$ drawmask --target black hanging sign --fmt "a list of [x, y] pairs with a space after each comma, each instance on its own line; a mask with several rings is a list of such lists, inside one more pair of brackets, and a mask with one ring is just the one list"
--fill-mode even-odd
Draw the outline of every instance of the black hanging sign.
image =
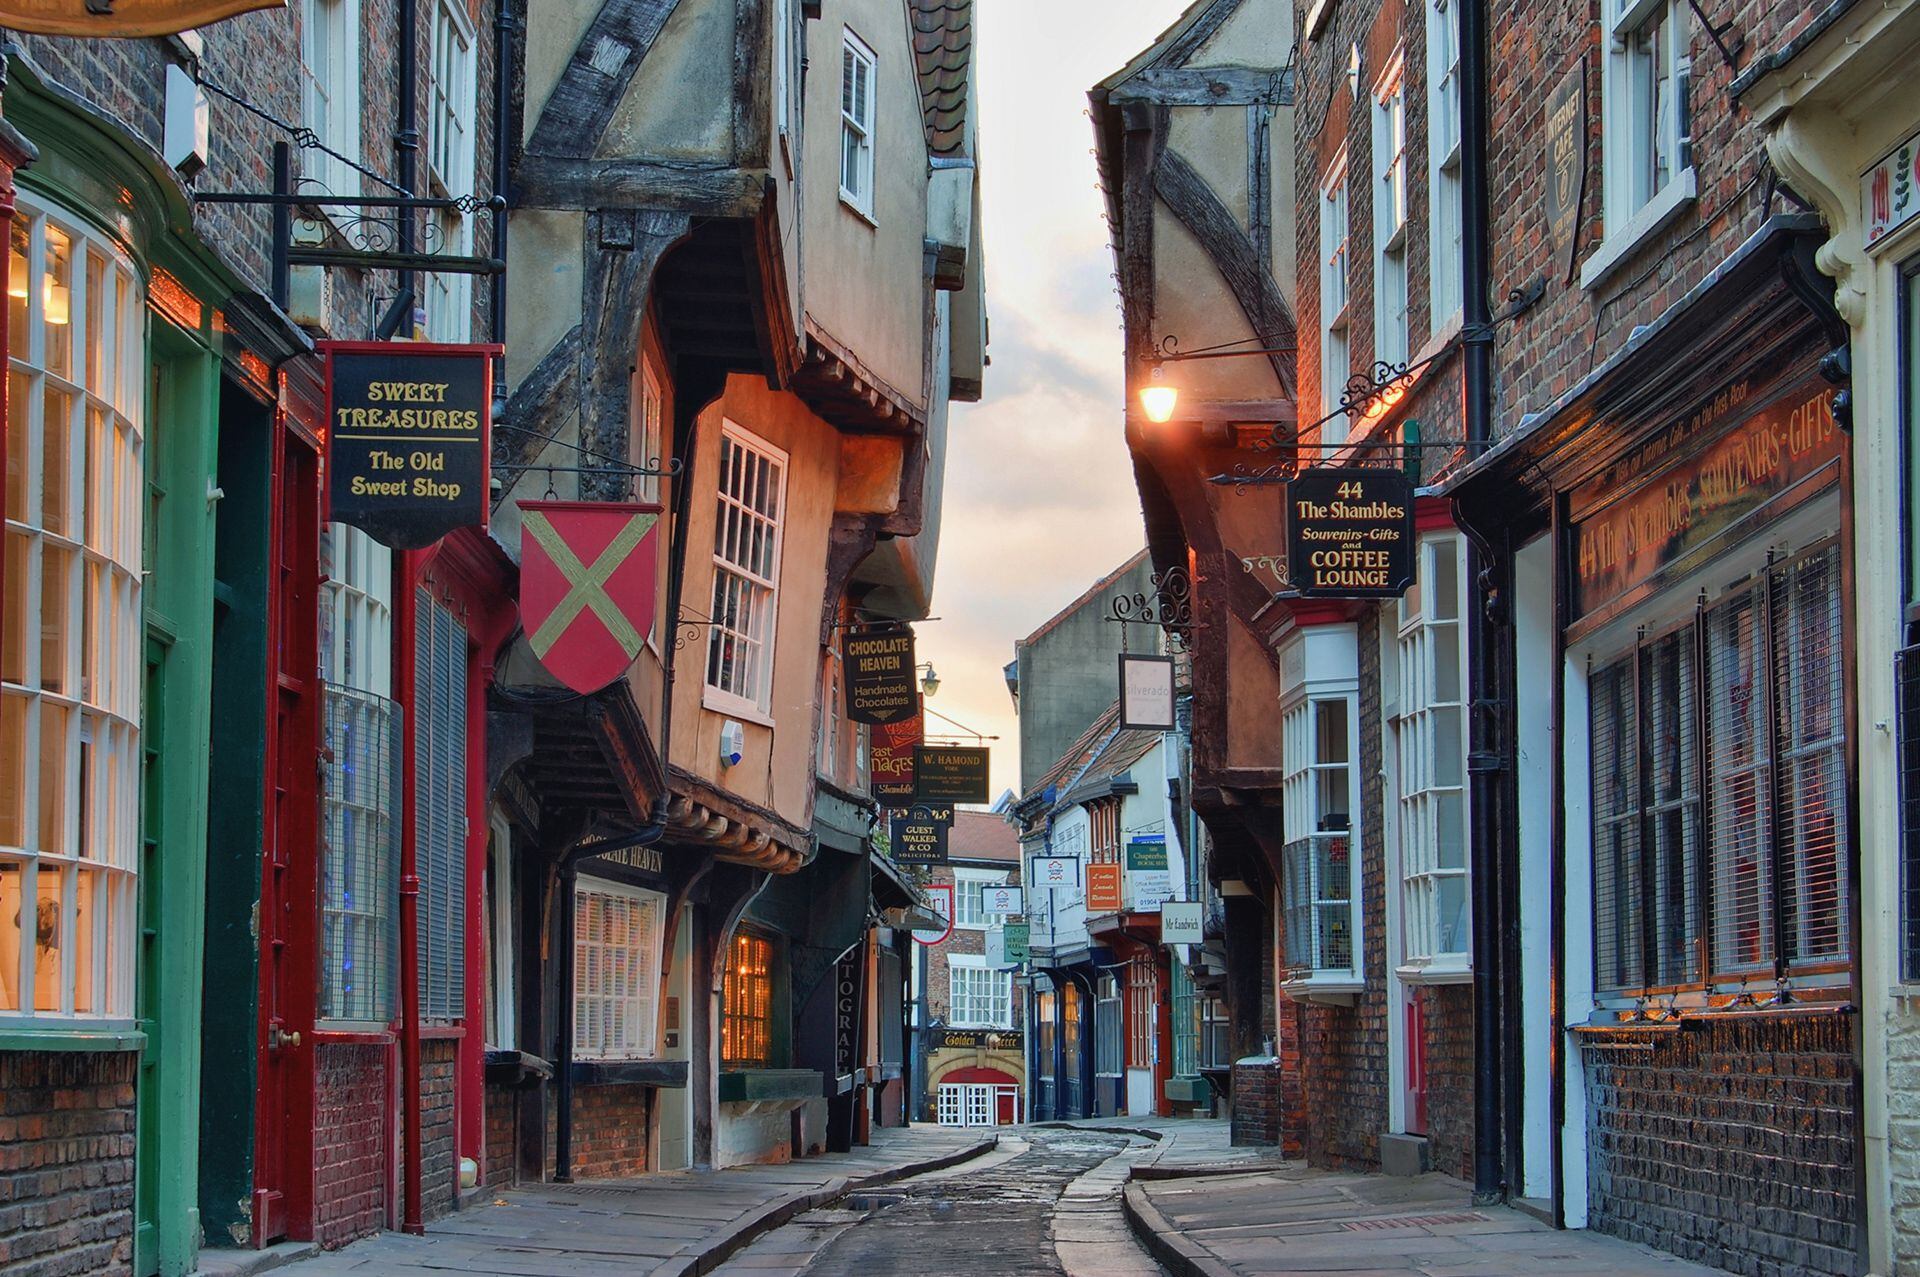
[[984, 746], [921, 746], [915, 752], [916, 799], [922, 802], [969, 803], [985, 803], [989, 801], [989, 749]]
[[892, 812], [889, 825], [889, 847], [896, 864], [931, 864], [946, 863], [949, 858], [949, 838], [954, 819], [954, 808], [948, 805], [916, 804], [907, 809]]
[[1287, 511], [1290, 575], [1299, 596], [1330, 598], [1397, 598], [1412, 584], [1416, 568], [1413, 482], [1404, 472], [1394, 469], [1314, 467], [1303, 471], [1288, 484]]
[[915, 635], [909, 630], [901, 629], [878, 633], [849, 633], [843, 641], [843, 657], [846, 668], [846, 712], [852, 722], [883, 727], [913, 717], [920, 709], [916, 684]]
[[490, 503], [490, 418], [493, 358], [504, 350], [498, 345], [450, 345], [404, 342], [323, 342], [327, 364], [329, 505], [331, 519], [361, 528], [382, 544], [399, 549], [424, 549], [459, 527], [485, 527]]

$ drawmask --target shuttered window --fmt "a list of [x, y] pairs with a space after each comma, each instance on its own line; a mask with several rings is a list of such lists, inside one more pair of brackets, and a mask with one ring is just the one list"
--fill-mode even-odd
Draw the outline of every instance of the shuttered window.
[[574, 1056], [581, 1059], [643, 1059], [655, 1057], [656, 1051], [664, 895], [604, 880], [576, 879], [574, 898], [575, 985], [574, 1008]]
[[468, 635], [460, 621], [424, 589], [416, 592], [414, 791], [415, 864], [420, 881], [418, 943], [420, 1000], [423, 1017], [433, 1021], [454, 1021], [464, 1017], [466, 931], [467, 701]]
[[1778, 566], [1670, 634], [1641, 641], [1633, 652], [1590, 677], [1595, 981], [1599, 992], [1625, 994], [1763, 977], [1769, 980], [1848, 958], [1845, 734], [1838, 548], [1830, 543]]

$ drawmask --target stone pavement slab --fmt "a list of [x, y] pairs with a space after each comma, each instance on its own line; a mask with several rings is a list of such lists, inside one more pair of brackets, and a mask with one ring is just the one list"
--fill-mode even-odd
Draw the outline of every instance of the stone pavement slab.
[[1586, 1231], [1560, 1231], [1509, 1207], [1472, 1207], [1468, 1185], [1438, 1173], [1409, 1178], [1319, 1171], [1293, 1163], [1260, 1173], [1129, 1183], [1123, 1197], [1128, 1220], [1156, 1259], [1177, 1277], [1280, 1277], [1287, 1274], [1337, 1274], [1341, 1277], [1535, 1277], [1548, 1270], [1556, 1277], [1708, 1277], [1719, 1272], [1638, 1245]]
[[477, 1277], [684, 1277], [707, 1272], [743, 1246], [794, 1216], [848, 1194], [978, 1157], [996, 1146], [993, 1133], [916, 1125], [876, 1130], [871, 1146], [778, 1166], [660, 1174], [640, 1178], [529, 1186], [501, 1193], [491, 1204], [462, 1211], [430, 1225], [424, 1237], [385, 1233], [326, 1254], [301, 1245], [266, 1251], [207, 1251], [202, 1258], [200, 1277], [240, 1277], [273, 1269], [294, 1277], [433, 1277], [454, 1272]]
[[1244, 1169], [1270, 1169], [1284, 1164], [1277, 1148], [1231, 1145], [1229, 1122], [1225, 1119], [1197, 1118], [1113, 1117], [1034, 1124], [1042, 1128], [1099, 1130], [1154, 1139], [1156, 1144], [1133, 1161], [1131, 1176], [1133, 1180], [1156, 1180], [1228, 1173]]

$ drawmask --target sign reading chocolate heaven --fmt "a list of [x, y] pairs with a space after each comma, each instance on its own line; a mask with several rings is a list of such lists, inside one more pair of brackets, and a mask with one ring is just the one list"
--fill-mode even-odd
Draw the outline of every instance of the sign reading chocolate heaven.
[[889, 845], [894, 862], [902, 864], [925, 864], [946, 863], [949, 858], [949, 838], [954, 819], [954, 809], [950, 806], [917, 804], [905, 810], [892, 812], [889, 824]]
[[922, 746], [915, 753], [916, 798], [928, 802], [963, 803], [985, 803], [989, 801], [989, 751], [987, 747]]
[[489, 508], [491, 359], [502, 347], [399, 342], [325, 343], [329, 407], [328, 456], [330, 519], [360, 528], [384, 545], [400, 549], [424, 549], [459, 527], [485, 527]]
[[1289, 483], [1286, 498], [1290, 568], [1295, 589], [1301, 597], [1350, 598], [1387, 598], [1400, 596], [1414, 580], [1415, 540], [1412, 481], [1401, 471], [1386, 469], [1307, 468]]
[[911, 631], [902, 630], [876, 634], [848, 634], [843, 641], [843, 657], [846, 668], [846, 710], [850, 721], [875, 726], [884, 726], [913, 717], [919, 712], [919, 699], [914, 677], [916, 668], [914, 635]]

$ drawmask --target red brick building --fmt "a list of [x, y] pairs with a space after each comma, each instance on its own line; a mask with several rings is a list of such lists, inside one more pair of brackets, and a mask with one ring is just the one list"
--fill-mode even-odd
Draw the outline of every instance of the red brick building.
[[1023, 919], [984, 913], [981, 898], [985, 887], [1022, 884], [1018, 833], [1003, 815], [994, 812], [958, 809], [950, 836], [948, 862], [931, 866], [930, 886], [953, 889], [953, 924], [945, 940], [922, 946], [917, 980], [925, 1046], [924, 1119], [947, 1122], [957, 1117], [968, 1124], [1005, 1124], [1024, 1119], [1025, 1067], [1023, 998], [1017, 988], [1017, 963], [996, 963], [988, 953], [988, 934], [1011, 921], [1017, 929]]

